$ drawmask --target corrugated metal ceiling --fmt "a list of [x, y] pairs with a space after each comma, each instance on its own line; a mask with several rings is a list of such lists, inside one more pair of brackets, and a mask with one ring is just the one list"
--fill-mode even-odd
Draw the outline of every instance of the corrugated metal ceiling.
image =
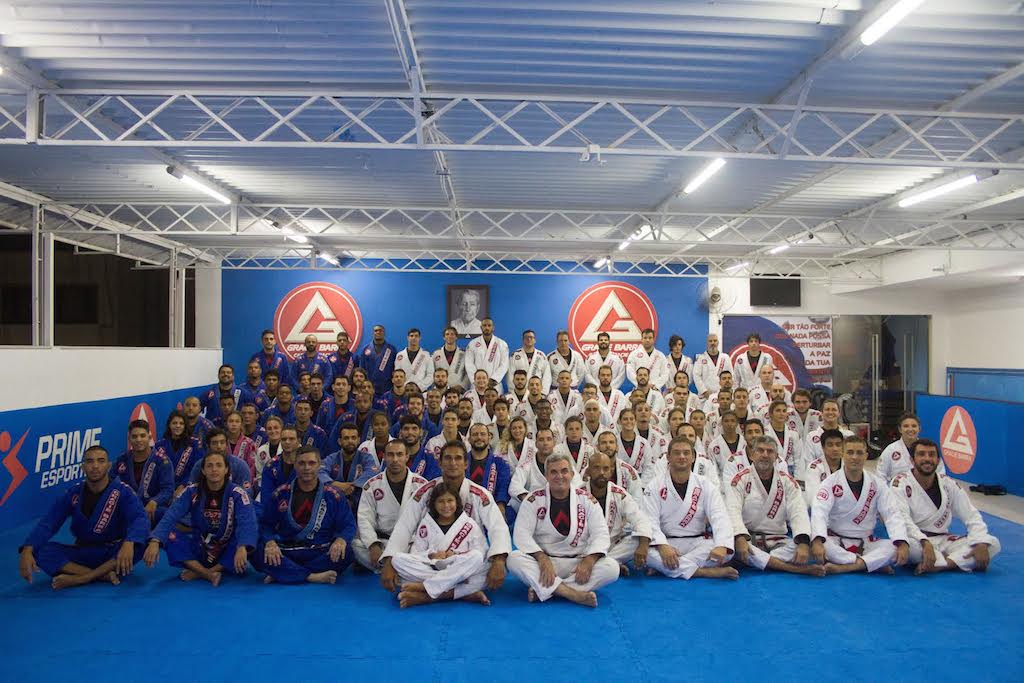
[[[877, 4], [874, 0], [647, 0], [625, 3], [606, 0], [392, 0], [407, 13], [426, 85], [436, 91], [639, 97], [770, 102]], [[404, 91], [408, 87], [384, 0], [226, 0], [219, 2], [147, 0], [0, 2], [0, 49], [61, 87], [284, 87]], [[1024, 60], [1024, 13], [1019, 2], [1007, 0], [929, 0], [880, 42], [851, 59], [835, 59], [816, 75], [808, 100], [811, 104], [938, 108]], [[264, 203], [447, 206], [432, 153], [338, 150], [250, 150], [201, 148], [171, 152], [244, 198]], [[457, 201], [471, 207], [650, 210], [670, 200], [704, 160], [620, 156], [584, 163], [569, 155], [459, 152], [447, 155]], [[824, 165], [801, 162], [733, 161], [698, 193], [669, 201], [667, 208], [678, 211], [741, 212], [757, 208], [777, 213], [841, 215], [879, 201], [942, 173], [936, 168], [850, 168], [835, 172]], [[195, 201], [201, 198], [165, 174], [165, 162], [143, 149], [0, 147], [0, 179], [66, 201]], [[1007, 173], [926, 209], [942, 212], [1021, 187], [1022, 173]], [[973, 111], [1024, 110], [1024, 78], [1018, 78], [966, 105]], [[453, 112], [439, 125], [442, 132], [458, 138], [478, 128], [479, 112]], [[553, 122], [529, 108], [516, 117], [517, 126], [530, 135], [548, 135]], [[160, 120], [169, 130], [194, 130], [200, 120], [171, 107]], [[666, 114], [657, 129], [668, 140], [686, 135], [691, 122]], [[247, 106], [232, 114], [239, 127], [265, 125], [269, 113]], [[336, 112], [311, 110], [303, 115], [311, 126], [328, 132], [338, 125]], [[401, 112], [380, 110], [375, 126], [408, 125]], [[1019, 200], [985, 210], [987, 216], [1010, 216], [1020, 208]], [[602, 113], [587, 125], [613, 127], [620, 124]], [[738, 135], [741, 120], [721, 129], [723, 137]], [[9, 75], [0, 76], [0, 90], [15, 86]], [[500, 142], [505, 133], [498, 128], [488, 141]], [[812, 142], [818, 130], [803, 129]], [[819, 131], [824, 144], [832, 133]]]

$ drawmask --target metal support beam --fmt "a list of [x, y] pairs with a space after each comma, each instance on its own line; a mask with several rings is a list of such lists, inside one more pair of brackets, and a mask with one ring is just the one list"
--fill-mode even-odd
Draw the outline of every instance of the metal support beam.
[[52, 347], [54, 343], [54, 234], [43, 231], [44, 219], [44, 209], [37, 204], [33, 209], [32, 234], [32, 249], [31, 253], [32, 263], [31, 273], [32, 281], [32, 346]]
[[[39, 138], [45, 119], [44, 99], [40, 96], [39, 91], [44, 89], [55, 94], [64, 92], [59, 83], [46, 78], [41, 72], [29, 66], [6, 51], [0, 48], [0, 69], [28, 90], [26, 106], [22, 114], [25, 118], [23, 122], [18, 122], [17, 117], [12, 117], [0, 104], [0, 136], [3, 130], [5, 118], [13, 120], [16, 127], [22, 127], [26, 144], [34, 144]], [[237, 193], [203, 171], [159, 149], [149, 148], [147, 154], [164, 165], [176, 166], [202, 181], [209, 186], [227, 196], [236, 197]], [[124, 126], [101, 112], [94, 111], [92, 117], [95, 123], [109, 130], [120, 132], [126, 137], [135, 138], [135, 128]], [[71, 96], [70, 101], [78, 103], [78, 98]], [[150, 111], [151, 118], [160, 112]], [[81, 102], [80, 106], [88, 106], [88, 102]], [[139, 111], [135, 110], [136, 115], [143, 116]], [[125, 103], [130, 109], [131, 103]]]
[[99, 215], [80, 207], [73, 207], [50, 198], [14, 185], [0, 181], [0, 197], [6, 197], [25, 204], [44, 206], [47, 213], [63, 217], [63, 221], [55, 226], [45, 225], [44, 229], [48, 232], [59, 234], [63, 228], [70, 234], [75, 232], [92, 231], [96, 230], [126, 236], [133, 240], [168, 250], [175, 248], [187, 249], [187, 247], [174, 241], [158, 235], [147, 234], [133, 225], [121, 222], [107, 215]]
[[[535, 210], [462, 208], [456, 216], [447, 206], [425, 207], [309, 206], [242, 204], [232, 208], [219, 205], [89, 204], [62, 207], [67, 212], [95, 217], [101, 225], [110, 222], [123, 227], [119, 234], [166, 240], [172, 236], [180, 256], [191, 248], [196, 254], [208, 247], [228, 247], [240, 244], [291, 247], [286, 229], [304, 235], [312, 245], [330, 254], [349, 248], [375, 250], [401, 244], [448, 250], [455, 245], [468, 258], [481, 252], [572, 248], [578, 256], [596, 254], [598, 258], [616, 250], [621, 238], [608, 236], [638, 222], [657, 225], [658, 236], [632, 242], [629, 252], [691, 252], [686, 258], [721, 255], [723, 248], [740, 255], [770, 249], [783, 243], [820, 256], [856, 248], [885, 247], [884, 251], [907, 249], [1024, 250], [1024, 221], [1011, 217], [934, 216], [880, 211], [854, 216], [677, 212], [658, 215], [625, 211]], [[95, 233], [97, 229], [70, 219], [47, 229], [62, 237]], [[792, 235], [799, 235], [805, 241], [798, 245]], [[231, 215], [237, 215], [237, 226], [231, 224]]]
[[[1024, 113], [977, 113], [885, 108], [831, 107], [804, 105], [545, 96], [429, 93], [429, 112], [416, 111], [410, 92], [392, 93], [303, 91], [165, 90], [39, 90], [47, 113], [37, 144], [41, 146], [88, 146], [166, 148], [327, 148], [450, 151], [531, 152], [584, 155], [596, 145], [603, 156], [621, 155], [663, 157], [782, 159], [776, 148], [790, 135], [792, 149], [785, 159], [860, 165], [1024, 170], [1024, 163], [1005, 158], [1004, 151], [1024, 145]], [[743, 116], [754, 116], [769, 134], [755, 142], [733, 141], [729, 133]], [[5, 112], [20, 123], [0, 130], [0, 144], [27, 144], [23, 112]], [[121, 128], [120, 133], [98, 119], [101, 111]], [[215, 112], [242, 99], [226, 116]], [[156, 125], [155, 116], [183, 125]], [[425, 141], [417, 145], [416, 134], [422, 125]], [[584, 131], [591, 144], [581, 144], [579, 137]], [[338, 135], [339, 123], [352, 134]], [[213, 122], [200, 136], [192, 132]], [[891, 141], [894, 129], [902, 142]]]
[[168, 341], [170, 348], [183, 348], [185, 344], [185, 269], [179, 265], [178, 250], [171, 250], [168, 262], [168, 291], [169, 295], [168, 314], [169, 327], [168, 336]]

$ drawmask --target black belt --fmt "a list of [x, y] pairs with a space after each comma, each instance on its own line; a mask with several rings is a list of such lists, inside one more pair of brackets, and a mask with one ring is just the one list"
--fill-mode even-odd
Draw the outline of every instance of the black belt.
[[928, 537], [935, 537], [946, 536], [950, 534], [947, 532], [936, 532], [922, 531], [923, 534]]
[[705, 538], [711, 538], [711, 534], [703, 533], [701, 534], [686, 536], [668, 536], [665, 538], [678, 539], [682, 539]]

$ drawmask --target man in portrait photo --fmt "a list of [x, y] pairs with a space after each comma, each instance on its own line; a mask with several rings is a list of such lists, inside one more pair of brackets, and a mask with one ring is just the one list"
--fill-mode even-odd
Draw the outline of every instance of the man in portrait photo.
[[458, 335], [464, 337], [481, 335], [481, 318], [486, 317], [485, 302], [485, 287], [450, 287], [449, 292], [449, 314], [454, 317], [449, 324], [456, 329]]

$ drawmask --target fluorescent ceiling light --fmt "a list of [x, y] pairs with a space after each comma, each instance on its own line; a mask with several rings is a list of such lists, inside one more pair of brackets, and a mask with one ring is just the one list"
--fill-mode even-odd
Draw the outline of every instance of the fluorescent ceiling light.
[[604, 257], [593, 263], [593, 268], [598, 269], [603, 268], [608, 262], [608, 257]]
[[769, 250], [769, 254], [777, 254], [789, 249], [791, 245], [785, 244], [774, 247]]
[[618, 250], [620, 251], [624, 250], [629, 246], [630, 242], [630, 240], [625, 240], [627, 241], [624, 241], [618, 245]]
[[872, 45], [898, 24], [915, 9], [922, 4], [925, 0], [900, 0], [865, 30], [860, 37], [861, 43], [866, 46]]
[[319, 258], [328, 263], [335, 266], [339, 266], [339, 262], [336, 257], [329, 254], [323, 253], [319, 253]]
[[953, 181], [905, 198], [898, 202], [899, 208], [906, 208], [976, 183], [978, 179], [976, 175], [972, 174]]
[[726, 163], [723, 158], [716, 158], [701, 170], [684, 188], [684, 194], [690, 194], [696, 190], [723, 167]]
[[735, 264], [724, 269], [727, 272], [733, 272], [743, 268], [749, 266], [749, 262], [740, 262], [742, 263]]
[[230, 198], [208, 186], [177, 168], [170, 166], [165, 170], [171, 175], [192, 188], [197, 189], [220, 202], [227, 205], [232, 203]]
[[288, 227], [282, 227], [281, 232], [290, 240], [304, 244], [309, 242], [308, 237]]

